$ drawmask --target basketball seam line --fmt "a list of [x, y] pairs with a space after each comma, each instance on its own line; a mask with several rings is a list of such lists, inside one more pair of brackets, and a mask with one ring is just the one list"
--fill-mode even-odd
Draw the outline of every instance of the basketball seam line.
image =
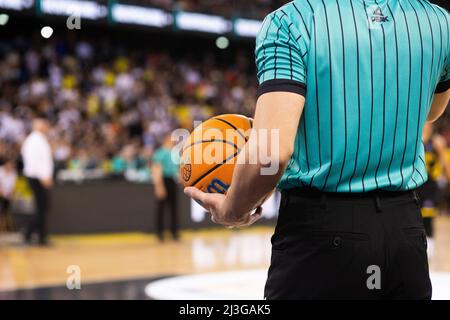
[[232, 146], [236, 149], [239, 150], [239, 147], [235, 144], [232, 142], [226, 140], [220, 139], [212, 139], [210, 140], [204, 140], [193, 142], [184, 148], [181, 152], [182, 154], [188, 149], [194, 145], [201, 144], [201, 143], [205, 143], [218, 142], [225, 143]]
[[216, 165], [194, 181], [191, 185], [192, 186], [194, 186], [200, 181], [215, 170], [221, 166], [225, 164], [230, 160], [234, 158], [239, 154], [241, 150], [238, 150], [234, 155], [229, 157], [226, 159], [221, 163]]
[[214, 120], [217, 120], [227, 124], [228, 125], [238, 132], [241, 137], [247, 142], [247, 138], [245, 136], [240, 130], [241, 129], [239, 129], [231, 123], [223, 119], [219, 118], [214, 118]]

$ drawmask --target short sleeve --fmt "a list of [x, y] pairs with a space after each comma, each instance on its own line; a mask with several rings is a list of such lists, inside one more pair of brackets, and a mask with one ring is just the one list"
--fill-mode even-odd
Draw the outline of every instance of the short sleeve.
[[152, 159], [153, 162], [158, 164], [162, 164], [163, 160], [163, 155], [164, 157], [162, 150], [160, 149], [156, 151], [153, 156]]
[[449, 88], [450, 90], [450, 59], [449, 54], [446, 59], [444, 66], [443, 72], [442, 72], [440, 80], [438, 84], [435, 92], [437, 93], [441, 93], [447, 91]]
[[256, 64], [258, 72], [257, 74], [259, 83], [258, 96], [268, 92], [281, 91], [297, 93], [306, 97], [306, 68], [303, 59], [307, 53], [302, 51], [298, 41], [302, 36], [289, 17], [283, 10], [274, 12], [266, 17], [258, 34], [256, 41]]

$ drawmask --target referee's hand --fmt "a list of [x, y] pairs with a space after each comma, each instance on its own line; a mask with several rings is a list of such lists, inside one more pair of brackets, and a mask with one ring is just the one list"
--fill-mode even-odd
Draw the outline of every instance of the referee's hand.
[[185, 194], [193, 199], [203, 206], [211, 215], [211, 219], [214, 223], [223, 225], [227, 227], [247, 227], [253, 224], [261, 218], [262, 207], [258, 207], [254, 213], [251, 212], [243, 214], [237, 214], [228, 210], [227, 199], [225, 195], [217, 193], [206, 193], [194, 187], [188, 187], [184, 189]]

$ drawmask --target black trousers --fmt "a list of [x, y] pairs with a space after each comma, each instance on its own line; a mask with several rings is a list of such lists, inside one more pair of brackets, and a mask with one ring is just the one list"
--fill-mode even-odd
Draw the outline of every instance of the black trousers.
[[164, 224], [165, 208], [168, 208], [170, 212], [170, 230], [172, 234], [173, 238], [177, 239], [179, 230], [178, 223], [177, 200], [177, 189], [176, 182], [171, 178], [164, 178], [164, 184], [166, 191], [167, 197], [164, 199], [158, 200], [157, 207], [156, 223], [157, 229], [157, 233], [160, 239], [164, 238], [163, 237], [164, 231]]
[[277, 226], [272, 239], [272, 258], [265, 290], [265, 298], [269, 299], [431, 299], [431, 289], [426, 248], [427, 244], [418, 200], [414, 192], [402, 192], [398, 193], [378, 192], [363, 194], [328, 194], [308, 189], [283, 192]]
[[32, 178], [27, 178], [30, 187], [33, 193], [35, 204], [35, 213], [33, 214], [25, 231], [25, 240], [30, 243], [32, 234], [37, 233], [39, 237], [39, 242], [44, 244], [47, 240], [46, 220], [49, 204], [49, 196], [48, 191], [41, 183], [38, 179]]
[[424, 226], [427, 237], [432, 238], [434, 237], [434, 232], [433, 217], [423, 217]]

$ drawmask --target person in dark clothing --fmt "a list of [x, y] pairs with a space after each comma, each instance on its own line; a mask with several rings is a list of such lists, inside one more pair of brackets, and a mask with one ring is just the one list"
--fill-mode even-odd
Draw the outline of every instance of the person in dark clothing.
[[170, 212], [170, 230], [174, 241], [179, 239], [177, 203], [177, 182], [179, 169], [175, 153], [172, 153], [173, 144], [170, 135], [165, 138], [162, 146], [156, 150], [152, 160], [152, 171], [155, 195], [157, 199], [157, 209], [156, 220], [157, 234], [160, 241], [164, 241], [164, 224], [165, 208], [168, 207]]

